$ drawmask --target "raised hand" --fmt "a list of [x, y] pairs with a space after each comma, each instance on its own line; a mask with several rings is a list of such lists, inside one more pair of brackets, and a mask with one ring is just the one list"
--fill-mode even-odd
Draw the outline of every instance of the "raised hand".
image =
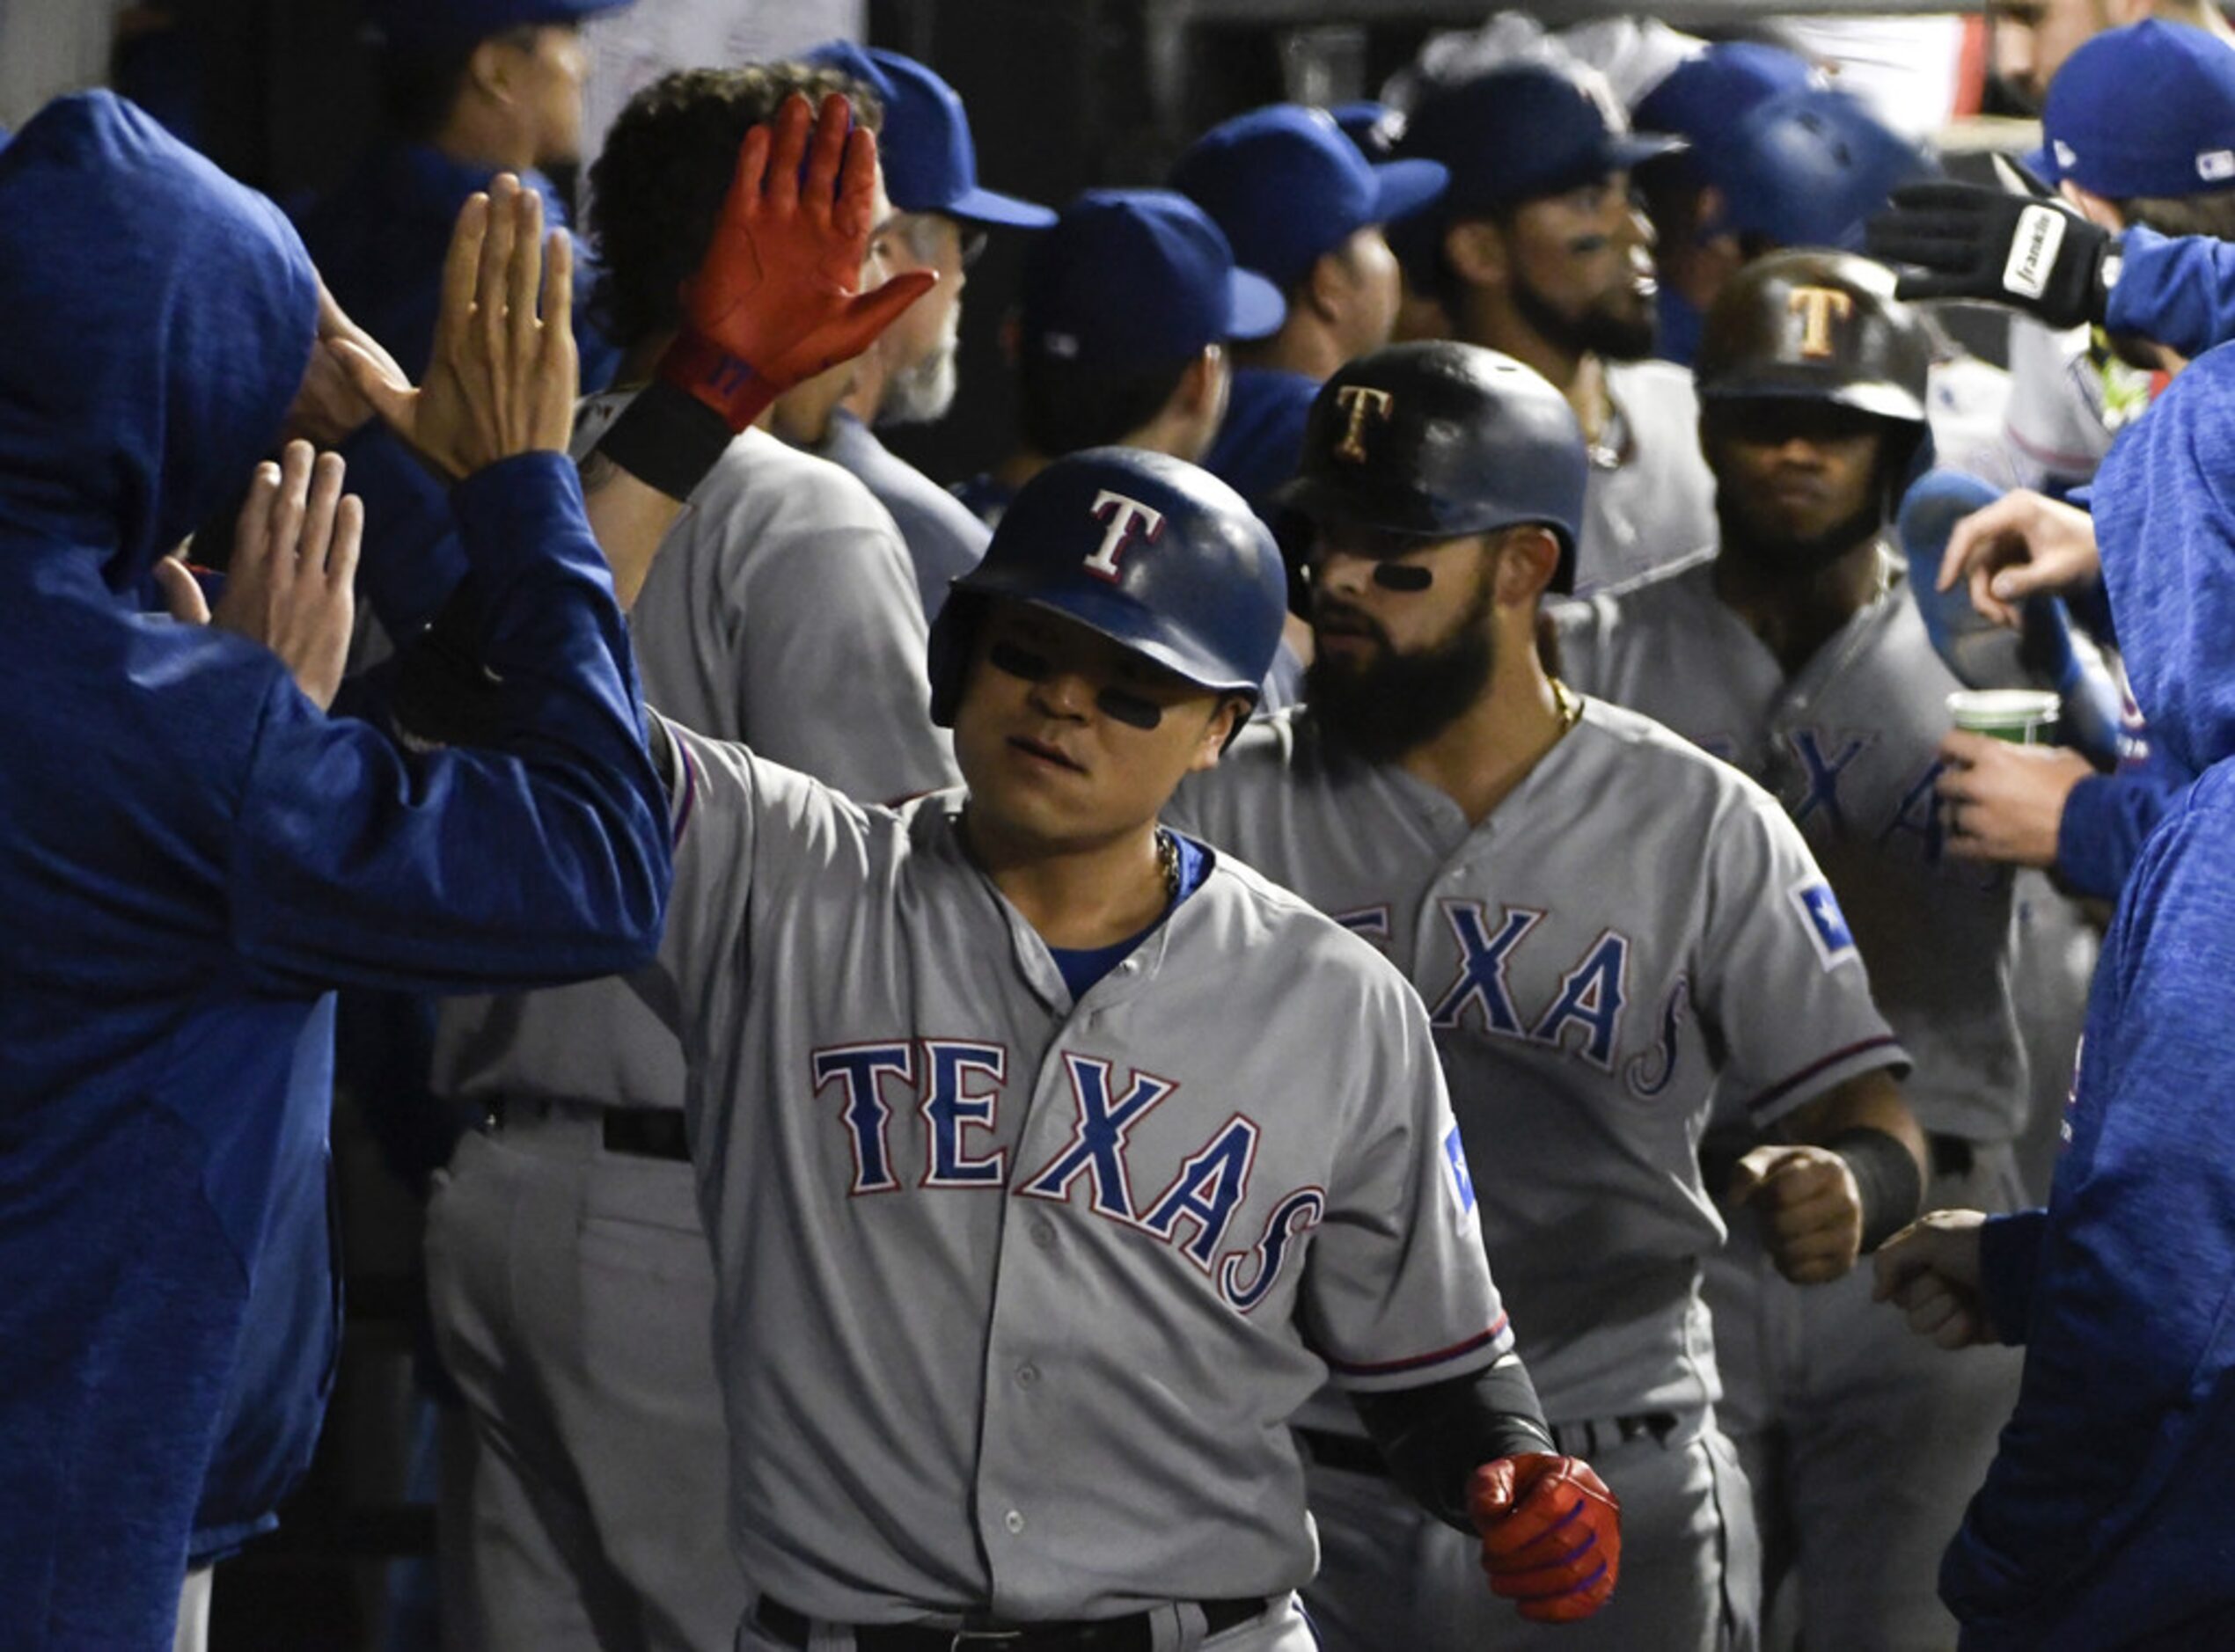
[[1618, 1580], [1621, 1545], [1619, 1502], [1589, 1465], [1579, 1458], [1546, 1453], [1529, 1453], [1499, 1458], [1477, 1467], [1469, 1488], [1469, 1510], [1482, 1542], [1481, 1561], [1493, 1593], [1513, 1601], [1521, 1618], [1544, 1623], [1572, 1622], [1593, 1615], [1612, 1597]]
[[[259, 465], [237, 524], [233, 553], [211, 623], [266, 645], [284, 662], [305, 696], [323, 709], [330, 705], [342, 676], [354, 621], [353, 582], [363, 531], [363, 508], [356, 497], [343, 495], [344, 464], [337, 455], [315, 456], [307, 442], [289, 442], [279, 463]], [[167, 581], [165, 592], [176, 613], [183, 598]]]
[[374, 406], [355, 385], [347, 357], [339, 347], [346, 340], [374, 361], [382, 379], [408, 388], [408, 379], [385, 348], [347, 315], [320, 281], [318, 333], [304, 379], [287, 417], [284, 434], [325, 448], [336, 446], [377, 416]]
[[437, 471], [457, 479], [506, 458], [533, 450], [567, 450], [580, 373], [571, 321], [573, 261], [572, 241], [561, 231], [545, 238], [541, 198], [509, 174], [500, 174], [486, 195], [476, 194], [462, 208], [446, 258], [433, 355], [422, 384], [414, 391], [390, 359], [351, 336], [337, 336], [332, 342], [356, 388], [394, 430]]
[[2004, 188], [1947, 181], [1918, 183], [1894, 191], [1888, 209], [1872, 217], [1865, 229], [1865, 249], [1872, 257], [1909, 267], [1897, 280], [1897, 296], [1903, 299], [1969, 299], [1998, 303], [2031, 313], [2060, 329], [2102, 319], [2107, 294], [2105, 267], [2113, 238], [2059, 200], [2033, 193], [2039, 186], [2015, 169], [2004, 168]]
[[867, 294], [859, 291], [875, 207], [877, 170], [875, 137], [866, 128], [851, 128], [851, 108], [842, 95], [832, 94], [817, 113], [796, 93], [786, 100], [772, 124], [756, 126], [746, 135], [714, 233], [700, 267], [682, 289], [685, 328], [659, 366], [659, 376], [721, 414], [732, 430], [743, 430], [780, 392], [860, 353], [937, 279], [930, 270], [898, 274]]

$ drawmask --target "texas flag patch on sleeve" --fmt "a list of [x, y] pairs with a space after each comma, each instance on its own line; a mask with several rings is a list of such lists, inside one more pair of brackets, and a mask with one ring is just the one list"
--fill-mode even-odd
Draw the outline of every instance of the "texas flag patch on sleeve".
[[1789, 891], [1789, 895], [1799, 911], [1824, 969], [1828, 971], [1857, 954], [1850, 926], [1829, 885], [1819, 878], [1802, 881]]
[[1477, 1217], [1477, 1201], [1465, 1151], [1458, 1126], [1455, 1122], [1447, 1132], [1442, 1144], [1447, 1172], [1447, 1184], [1454, 1201], [1455, 1226], [1462, 1235], [1474, 1232]]

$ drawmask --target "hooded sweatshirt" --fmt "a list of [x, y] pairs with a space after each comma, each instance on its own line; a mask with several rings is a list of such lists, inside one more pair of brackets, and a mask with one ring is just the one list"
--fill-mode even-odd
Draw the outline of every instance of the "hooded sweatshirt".
[[[496, 682], [502, 749], [408, 756], [376, 727], [319, 712], [270, 651], [238, 636], [138, 611], [148, 570], [268, 451], [308, 362], [317, 303], [311, 267], [285, 219], [121, 100], [99, 93], [53, 102], [0, 155], [0, 1645], [64, 1648], [169, 1648], [196, 1503], [243, 1511], [276, 1494], [309, 1454], [334, 1336], [324, 1218], [330, 988], [348, 983], [463, 990], [552, 983], [630, 968], [656, 942], [670, 871], [663, 786], [649, 754], [624, 629], [564, 457], [529, 454], [468, 478], [453, 500], [487, 615], [478, 643]], [[208, 1482], [220, 1431], [228, 1438], [238, 1497]]]
[[2152, 741], [2199, 778], [2172, 801], [2134, 863], [2099, 963], [2065, 1140], [2047, 1210], [1990, 1220], [1982, 1247], [1988, 1317], [2027, 1348], [2020, 1398], [1989, 1474], [1942, 1568], [1942, 1593], [1965, 1626], [1965, 1648], [2072, 1652], [2114, 1647], [2222, 1648], [2235, 1644], [2235, 1523], [2228, 1519], [2227, 1483], [2235, 1468], [2235, 1023], [2229, 988], [2235, 971], [2235, 346], [2203, 355], [2117, 443], [2099, 476], [2093, 506], [2112, 610]]

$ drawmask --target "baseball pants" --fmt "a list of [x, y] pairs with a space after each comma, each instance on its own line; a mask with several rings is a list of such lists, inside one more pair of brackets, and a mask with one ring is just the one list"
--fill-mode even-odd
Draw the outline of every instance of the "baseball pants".
[[1307, 1463], [1307, 1488], [1321, 1541], [1321, 1571], [1305, 1591], [1305, 1602], [1327, 1652], [1501, 1652], [1556, 1648], [1572, 1652], [1749, 1652], [1755, 1644], [1759, 1562], [1749, 1498], [1733, 1447], [1709, 1417], [1689, 1421], [1662, 1440], [1647, 1432], [1586, 1455], [1623, 1505], [1621, 1578], [1611, 1601], [1588, 1620], [1562, 1626], [1530, 1624], [1489, 1590], [1477, 1542], [1432, 1518], [1389, 1478]]
[[213, 1572], [209, 1567], [187, 1573], [182, 1590], [174, 1640], [174, 1652], [207, 1652], [212, 1598]]
[[[1315, 1652], [1319, 1643], [1293, 1597], [1284, 1606], [1269, 1611], [1263, 1618], [1242, 1624], [1214, 1636], [1205, 1636], [1201, 1612], [1191, 1604], [1174, 1604], [1153, 1611], [1154, 1652]], [[736, 1628], [735, 1652], [795, 1652], [795, 1648], [756, 1624], [749, 1612]], [[814, 1624], [806, 1652], [854, 1652], [854, 1638], [847, 1626]]]
[[749, 1594], [727, 1540], [729, 1444], [713, 1363], [713, 1269], [688, 1164], [607, 1151], [596, 1108], [539, 1110], [515, 1107], [501, 1133], [466, 1136], [430, 1200], [426, 1255], [438, 1351], [466, 1399], [479, 1442], [464, 1552], [465, 1624], [450, 1626], [449, 1640], [487, 1652], [714, 1652], [729, 1647]]
[[[1957, 1625], [1937, 1597], [1938, 1563], [1984, 1473], [2015, 1401], [2023, 1350], [1995, 1348], [1950, 1352], [1910, 1332], [1898, 1310], [1872, 1301], [1869, 1259], [1836, 1283], [1797, 1288], [1777, 1276], [1743, 1212], [1726, 1253], [1709, 1261], [1704, 1279], [1726, 1393], [1718, 1413], [1737, 1444], [1754, 1492], [1764, 1557], [1765, 1646], [1777, 1652], [1798, 1642], [1810, 1652], [1931, 1652], [1956, 1646]], [[2019, 1199], [2019, 1171], [2008, 1146], [1979, 1146], [1968, 1173], [1937, 1175], [1927, 1184], [1925, 1208], [2013, 1209]], [[1797, 1603], [1779, 1601], [1780, 1587], [1797, 1589]]]

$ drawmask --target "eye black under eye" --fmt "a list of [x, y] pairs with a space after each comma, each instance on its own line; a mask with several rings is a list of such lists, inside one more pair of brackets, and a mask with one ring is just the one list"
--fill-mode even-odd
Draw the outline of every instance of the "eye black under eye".
[[[1118, 687], [1105, 686], [1096, 690], [1096, 703], [1101, 713], [1113, 720], [1138, 729], [1153, 730], [1160, 725], [1164, 709], [1151, 698]], [[1044, 682], [1055, 673], [1051, 660], [1007, 640], [996, 640], [988, 644], [986, 659], [997, 669], [1012, 676], [1030, 683]]]
[[1025, 681], [1037, 683], [1046, 680], [1052, 673], [1052, 663], [1047, 657], [1032, 652], [1005, 640], [996, 640], [989, 645], [986, 656], [990, 663], [1007, 674]]
[[1374, 564], [1371, 576], [1376, 584], [1394, 591], [1411, 593], [1426, 590], [1433, 583], [1433, 574], [1430, 568], [1418, 564], [1384, 561]]
[[1115, 687], [1103, 687], [1096, 693], [1096, 705], [1103, 713], [1114, 720], [1141, 730], [1153, 730], [1161, 721], [1163, 708], [1149, 698]]

